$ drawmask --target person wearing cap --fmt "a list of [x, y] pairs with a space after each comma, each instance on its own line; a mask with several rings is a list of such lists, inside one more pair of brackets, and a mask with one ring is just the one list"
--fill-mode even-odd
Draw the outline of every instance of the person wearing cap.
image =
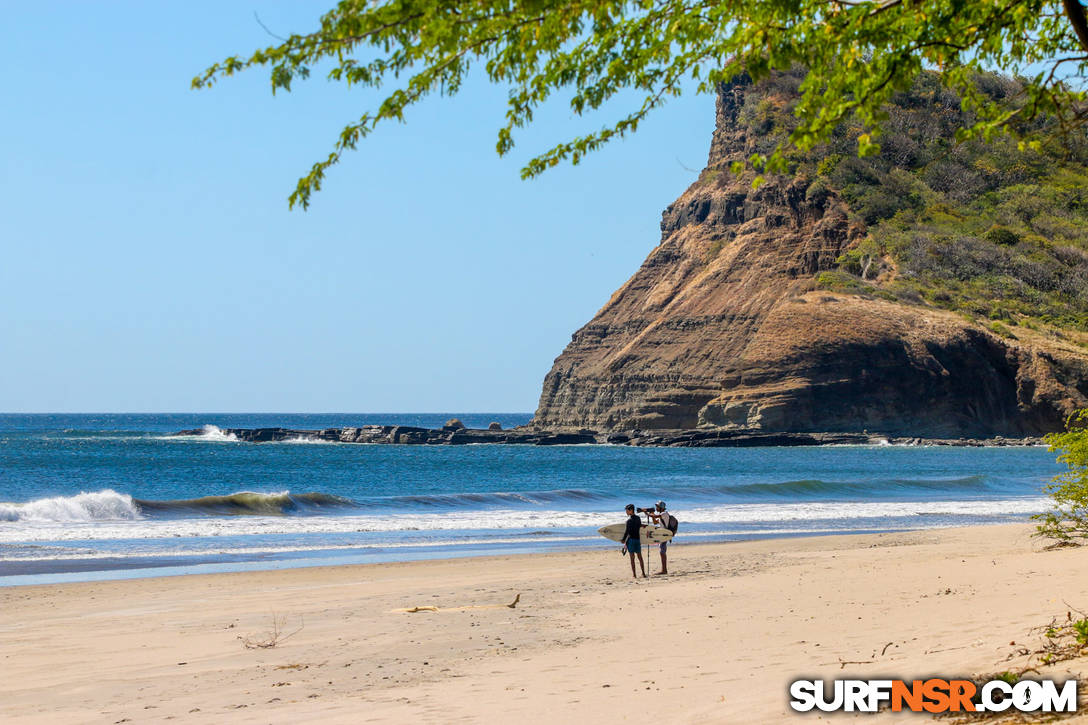
[[[667, 510], [665, 501], [658, 501], [655, 505], [656, 511], [649, 513], [655, 523], [671, 530], [671, 526], [673, 517]], [[667, 548], [669, 541], [664, 541], [659, 546], [659, 550], [661, 561], [661, 570], [658, 574], [663, 575], [667, 575]]]
[[624, 535], [621, 540], [623, 547], [622, 551], [629, 553], [632, 573], [633, 577], [637, 578], [635, 563], [636, 555], [642, 571], [643, 578], [648, 578], [641, 550], [641, 520], [636, 512], [634, 504], [628, 504], [625, 508], [625, 512], [628, 516]]

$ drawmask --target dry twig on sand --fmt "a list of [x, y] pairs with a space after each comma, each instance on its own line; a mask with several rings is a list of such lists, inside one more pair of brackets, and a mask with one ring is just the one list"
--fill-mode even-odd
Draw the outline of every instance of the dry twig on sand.
[[286, 615], [280, 616], [273, 612], [271, 616], [271, 630], [260, 635], [250, 636], [237, 636], [242, 642], [244, 647], [248, 649], [271, 649], [301, 631], [304, 626], [304, 618], [300, 614], [300, 623], [298, 627], [290, 632], [284, 633], [287, 618]]
[[516, 608], [520, 600], [520, 593], [518, 593], [512, 602], [505, 604], [479, 605], [472, 605], [456, 607], [445, 607], [441, 608], [431, 605], [423, 605], [394, 610], [396, 612], [408, 613], [475, 610], [482, 609], [495, 609], [508, 608], [512, 609]]

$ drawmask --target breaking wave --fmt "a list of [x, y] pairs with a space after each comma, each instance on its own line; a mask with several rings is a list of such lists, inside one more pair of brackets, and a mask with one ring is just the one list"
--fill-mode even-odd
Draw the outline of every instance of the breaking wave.
[[[261, 542], [270, 536], [351, 536], [351, 540], [326, 540], [327, 544], [348, 543], [386, 547], [411, 542], [450, 546], [465, 536], [517, 536], [525, 540], [544, 536], [524, 533], [548, 531], [563, 536], [591, 534], [597, 527], [622, 520], [621, 512], [595, 511], [500, 509], [470, 510], [355, 513], [341, 516], [256, 516], [144, 517], [136, 521], [102, 521], [83, 526], [54, 521], [10, 528], [0, 525], [0, 544], [13, 543], [23, 546], [37, 542], [148, 541], [187, 539], [191, 544], [233, 548], [220, 537], [258, 537]], [[932, 526], [1008, 521], [1045, 509], [1046, 498], [1036, 498], [938, 502], [756, 503], [685, 508], [679, 513], [683, 537], [739, 526], [737, 533], [757, 534], [784, 528], [805, 530], [827, 528], [848, 531], [852, 529], [924, 528]]]
[[293, 494], [287, 491], [276, 493], [237, 492], [232, 494], [188, 499], [159, 501], [138, 499], [109, 489], [91, 493], [84, 492], [74, 496], [45, 498], [23, 503], [0, 502], [0, 522], [83, 522], [135, 520], [145, 518], [173, 518], [189, 516], [259, 515], [270, 516], [297, 514], [315, 514], [332, 509], [354, 508], [358, 505], [349, 499], [325, 493], [309, 493]]
[[83, 492], [75, 496], [45, 498], [23, 503], [0, 502], [0, 522], [30, 521], [77, 522], [132, 520], [140, 518], [140, 512], [132, 497], [109, 489], [91, 493]]
[[[516, 510], [609, 510], [617, 500], [616, 495], [575, 488], [518, 492], [475, 492], [375, 497], [364, 502], [323, 492], [293, 493], [289, 491], [266, 493], [247, 491], [185, 499], [163, 500], [140, 499], [108, 489], [73, 496], [45, 498], [24, 503], [0, 502], [0, 522], [29, 521], [78, 522], [134, 520], [144, 518], [195, 518], [205, 516], [309, 516], [325, 514], [353, 514], [365, 509], [377, 508], [390, 513]], [[771, 483], [756, 483], [703, 488], [678, 486], [658, 488], [655, 493], [686, 500], [689, 508], [693, 505], [743, 505], [777, 501], [801, 503], [831, 500], [879, 501], [921, 497], [932, 502], [935, 495], [945, 494], [970, 499], [1000, 491], [1001, 485], [991, 485], [983, 475], [949, 479], [897, 479], [870, 481], [799, 480]], [[630, 492], [635, 499], [645, 494], [647, 506], [652, 502], [649, 493]]]
[[226, 495], [208, 496], [191, 499], [156, 501], [135, 499], [140, 511], [149, 515], [182, 515], [186, 514], [223, 515], [277, 515], [319, 513], [323, 510], [351, 508], [357, 507], [356, 503], [350, 499], [320, 492], [293, 494], [288, 491], [269, 494], [246, 491]]

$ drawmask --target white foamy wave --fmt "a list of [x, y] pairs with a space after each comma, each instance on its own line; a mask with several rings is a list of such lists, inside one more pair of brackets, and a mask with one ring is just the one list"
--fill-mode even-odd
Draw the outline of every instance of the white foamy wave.
[[86, 560], [111, 559], [120, 556], [133, 559], [194, 556], [253, 555], [288, 553], [366, 551], [374, 550], [427, 548], [442, 544], [461, 546], [496, 545], [519, 545], [541, 541], [566, 544], [578, 542], [598, 543], [602, 540], [595, 534], [589, 535], [556, 537], [552, 536], [504, 538], [460, 538], [455, 541], [419, 541], [370, 544], [365, 543], [298, 545], [290, 544], [235, 547], [207, 546], [184, 546], [138, 550], [127, 550], [122, 553], [110, 550], [68, 549], [54, 547], [38, 552], [25, 552], [14, 554], [0, 551], [0, 562], [7, 561], [27, 562], [31, 561]]
[[23, 503], [0, 503], [0, 521], [13, 522], [56, 522], [63, 523], [132, 520], [140, 519], [139, 511], [130, 496], [106, 489], [101, 491], [91, 493], [83, 492], [75, 496], [46, 498]]
[[285, 444], [325, 445], [336, 445], [335, 441], [297, 436], [298, 437], [288, 438], [278, 442], [280, 443]]
[[226, 433], [219, 426], [208, 424], [203, 425], [200, 433], [189, 435], [166, 434], [159, 436], [155, 436], [157, 440], [168, 442], [239, 442], [239, 440], [234, 434]]
[[225, 433], [218, 426], [207, 424], [202, 427], [203, 432], [199, 438], [205, 440], [229, 442], [238, 442], [236, 435]]
[[[545, 529], [562, 534], [574, 529], [616, 523], [618, 516], [612, 511], [511, 510], [500, 510], [348, 516], [250, 517], [225, 516], [174, 520], [139, 519], [138, 514], [116, 517], [115, 521], [69, 519], [69, 524], [45, 519], [0, 528], [0, 542], [83, 541], [112, 539], [286, 535], [361, 533], [376, 535], [393, 532], [496, 531], [519, 529]], [[677, 512], [682, 523], [731, 525], [767, 523], [771, 529], [802, 522], [836, 522], [836, 528], [858, 519], [876, 520], [905, 517], [916, 521], [919, 528], [931, 517], [965, 517], [1020, 516], [1045, 510], [1048, 500], [1044, 496], [1012, 499], [915, 502], [830, 502], [787, 504], [750, 504], [701, 507]]]
[[1049, 499], [1040, 496], [1017, 498], [938, 501], [838, 502], [820, 502], [781, 504], [746, 504], [694, 508], [686, 511], [683, 520], [700, 523], [740, 523], [798, 521], [823, 521], [839, 519], [880, 518], [926, 516], [1001, 516], [1034, 514], [1046, 509]]

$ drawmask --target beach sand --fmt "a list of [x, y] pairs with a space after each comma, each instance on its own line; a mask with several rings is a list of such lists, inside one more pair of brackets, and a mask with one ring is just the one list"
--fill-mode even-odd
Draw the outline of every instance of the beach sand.
[[[1088, 610], [1088, 549], [1043, 550], [1024, 524], [871, 535], [801, 538], [672, 547], [669, 576], [632, 581], [626, 558], [608, 541], [592, 551], [5, 588], [0, 591], [0, 719], [6, 723], [151, 722], [221, 723], [374, 722], [406, 723], [609, 722], [749, 723], [816, 720], [828, 715], [792, 713], [788, 707], [787, 684], [798, 677], [921, 677], [994, 673], [1025, 665], [1026, 657], [1005, 658], [1042, 639], [1029, 630], [1077, 608]], [[1088, 658], [1040, 670], [1043, 677], [1088, 671]], [[275, 647], [245, 647], [268, 639], [273, 616], [283, 624]], [[857, 715], [867, 721], [925, 719], [917, 714]], [[653, 572], [660, 567], [655, 550], [647, 563]], [[521, 594], [516, 609], [504, 606]]]

